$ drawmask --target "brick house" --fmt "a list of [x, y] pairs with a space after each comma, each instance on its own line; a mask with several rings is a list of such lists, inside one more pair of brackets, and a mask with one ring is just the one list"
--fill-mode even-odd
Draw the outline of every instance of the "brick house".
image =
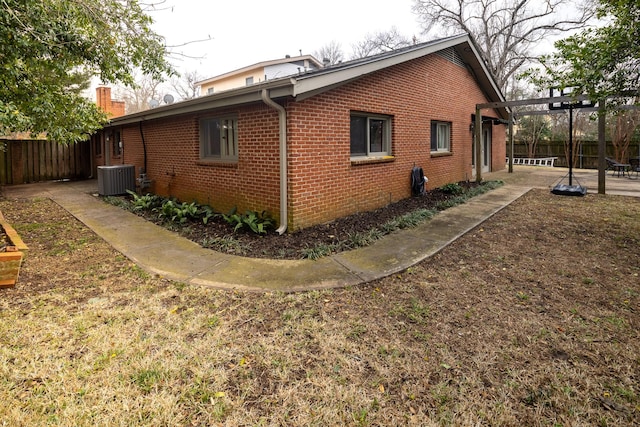
[[[292, 231], [357, 212], [368, 211], [411, 196], [410, 171], [414, 165], [422, 167], [429, 180], [427, 189], [472, 178], [475, 171], [472, 124], [477, 103], [505, 101], [468, 35], [461, 35], [415, 45], [399, 50], [205, 96], [113, 119], [94, 139], [97, 163], [107, 165], [126, 164], [135, 165], [136, 174], [142, 167], [151, 181], [150, 192], [209, 205], [223, 213], [234, 207], [269, 212], [280, 224], [279, 232]], [[506, 109], [483, 110], [483, 170], [498, 170], [505, 167], [505, 126], [500, 123], [508, 117]]]

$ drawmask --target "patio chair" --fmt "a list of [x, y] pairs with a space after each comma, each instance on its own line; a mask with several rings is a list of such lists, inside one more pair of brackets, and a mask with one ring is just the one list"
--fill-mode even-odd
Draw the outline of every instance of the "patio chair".
[[620, 163], [609, 157], [606, 157], [605, 159], [607, 163], [607, 170], [611, 170], [612, 171], [612, 175], [616, 175], [617, 177], [624, 176], [630, 166], [630, 164], [626, 164]]
[[635, 157], [637, 158], [630, 158], [629, 161], [630, 166], [629, 171], [629, 178], [631, 178], [631, 174], [635, 172], [635, 179], [638, 179], [638, 175], [640, 171], [640, 157]]

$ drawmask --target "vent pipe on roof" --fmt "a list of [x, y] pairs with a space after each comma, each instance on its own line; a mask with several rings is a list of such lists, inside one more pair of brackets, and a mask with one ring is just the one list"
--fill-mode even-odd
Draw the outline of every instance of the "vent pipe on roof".
[[264, 103], [270, 107], [278, 111], [279, 121], [279, 147], [280, 169], [280, 225], [277, 231], [279, 235], [284, 234], [287, 229], [288, 213], [287, 209], [288, 197], [287, 180], [288, 176], [287, 163], [287, 144], [286, 109], [274, 101], [270, 98], [267, 89], [262, 89], [261, 96]]

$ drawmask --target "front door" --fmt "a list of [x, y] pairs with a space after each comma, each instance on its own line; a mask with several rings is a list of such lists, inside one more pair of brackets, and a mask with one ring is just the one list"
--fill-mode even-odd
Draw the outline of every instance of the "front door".
[[482, 168], [482, 172], [490, 172], [491, 146], [491, 139], [492, 123], [483, 124], [483, 142], [482, 163], [483, 161]]
[[[488, 123], [483, 123], [482, 136], [483, 141], [482, 148], [481, 159], [482, 157], [482, 172], [490, 172], [491, 164], [491, 151], [492, 129], [492, 123], [490, 122]], [[475, 176], [476, 160], [476, 155], [475, 132], [474, 134], [474, 140], [472, 146], [472, 172]]]

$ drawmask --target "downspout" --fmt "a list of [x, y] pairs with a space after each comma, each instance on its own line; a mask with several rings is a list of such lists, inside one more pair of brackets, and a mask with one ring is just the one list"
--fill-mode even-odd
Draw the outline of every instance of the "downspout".
[[142, 119], [139, 123], [139, 132], [141, 137], [143, 149], [143, 153], [144, 171], [145, 175], [147, 172], [147, 153], [145, 140], [143, 130], [142, 123]]
[[280, 227], [276, 230], [280, 236], [287, 230], [288, 213], [287, 208], [288, 197], [287, 184], [288, 173], [287, 168], [287, 128], [286, 109], [274, 101], [270, 98], [267, 89], [262, 89], [261, 96], [264, 103], [270, 107], [278, 111], [279, 119], [279, 147], [280, 169]]

